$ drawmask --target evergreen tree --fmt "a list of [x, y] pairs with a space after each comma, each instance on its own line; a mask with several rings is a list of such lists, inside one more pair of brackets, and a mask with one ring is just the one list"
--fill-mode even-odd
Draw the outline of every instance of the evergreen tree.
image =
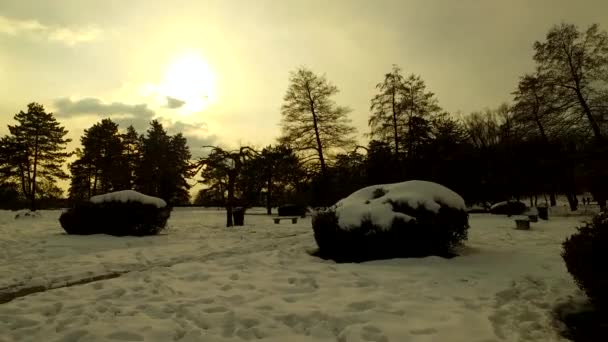
[[142, 145], [143, 137], [139, 136], [134, 127], [130, 125], [125, 133], [121, 135], [121, 138], [123, 146], [123, 150], [124, 154], [123, 157], [126, 163], [129, 174], [128, 176], [129, 188], [133, 188], [135, 184], [136, 171], [141, 161]]
[[29, 103], [27, 112], [20, 111], [14, 118], [18, 125], [8, 125], [10, 134], [4, 137], [0, 143], [0, 149], [1, 159], [3, 163], [2, 168], [3, 178], [17, 179], [21, 184], [21, 190], [24, 196], [28, 200], [31, 211], [36, 209], [37, 192], [39, 188], [37, 182], [47, 182], [52, 183], [59, 179], [67, 179], [68, 175], [62, 170], [62, 165], [70, 153], [65, 153], [65, 145], [72, 140], [64, 138], [68, 131], [57, 122], [52, 113], [46, 113], [44, 107], [37, 103]]
[[394, 65], [392, 71], [386, 74], [383, 82], [376, 85], [379, 93], [372, 98], [370, 108], [372, 114], [368, 122], [371, 129], [371, 138], [393, 145], [395, 156], [399, 156], [401, 152], [400, 147], [400, 142], [402, 139], [404, 115], [404, 92], [405, 90], [404, 79], [398, 66]]
[[70, 165], [72, 176], [70, 191], [70, 200], [75, 201], [81, 201], [95, 195], [121, 190], [130, 189], [129, 179], [130, 175], [130, 169], [124, 157], [124, 147], [118, 129], [118, 125], [109, 119], [105, 119], [86, 130], [81, 138], [82, 150], [77, 150], [78, 159]]
[[149, 195], [162, 198], [172, 205], [179, 204], [189, 203], [188, 185], [186, 179], [191, 176], [192, 168], [190, 164], [191, 155], [185, 139], [181, 133], [173, 137], [168, 135], [160, 122], [153, 120], [146, 134], [141, 140], [141, 152], [139, 165], [136, 169], [135, 186], [136, 190]]

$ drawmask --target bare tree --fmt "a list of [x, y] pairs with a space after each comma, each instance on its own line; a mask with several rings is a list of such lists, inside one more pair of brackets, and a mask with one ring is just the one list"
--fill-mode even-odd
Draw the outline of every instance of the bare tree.
[[346, 107], [336, 105], [332, 97], [339, 92], [338, 88], [326, 80], [325, 76], [318, 76], [309, 69], [302, 67], [290, 74], [289, 85], [281, 108], [282, 118], [282, 133], [281, 142], [291, 147], [296, 151], [303, 153], [303, 161], [312, 160], [318, 160], [322, 176], [327, 177], [327, 153], [333, 149], [346, 148], [355, 144], [353, 136], [355, 129], [351, 125], [347, 115], [351, 110]]
[[608, 81], [608, 33], [600, 30], [597, 24], [592, 25], [584, 32], [580, 32], [575, 25], [562, 23], [561, 25], [554, 26], [548, 33], [544, 42], [534, 42], [535, 55], [534, 59], [538, 65], [539, 73], [546, 81], [548, 87], [555, 89], [564, 89], [568, 96], [563, 98], [566, 102], [576, 102], [580, 107], [580, 113], [586, 118], [596, 140], [601, 142], [604, 138], [598, 123], [599, 118], [604, 112], [606, 102], [605, 98], [606, 94], [605, 88]]

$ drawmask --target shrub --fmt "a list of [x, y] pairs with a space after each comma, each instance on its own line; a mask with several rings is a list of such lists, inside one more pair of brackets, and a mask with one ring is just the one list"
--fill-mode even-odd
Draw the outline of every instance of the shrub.
[[602, 308], [608, 309], [608, 295], [606, 291], [608, 288], [608, 271], [605, 266], [605, 262], [608, 258], [608, 213], [604, 212], [597, 215], [589, 222], [585, 226], [577, 228], [577, 232], [565, 240], [562, 245], [563, 248], [562, 255], [568, 271], [573, 277], [577, 284], [587, 295], [592, 302]]
[[159, 208], [152, 204], [146, 204], [134, 201], [123, 202], [115, 201], [97, 203], [83, 202], [68, 210], [61, 215], [59, 220], [64, 230], [69, 234], [87, 235], [92, 234], [105, 234], [117, 236], [135, 236], [156, 235], [164, 229], [167, 221], [170, 216], [171, 208], [167, 207]]
[[[416, 206], [411, 204], [405, 198], [403, 201], [387, 200], [381, 203], [389, 203], [393, 213], [404, 214], [414, 219], [406, 220], [396, 215], [389, 227], [375, 223], [369, 215], [364, 217], [358, 225], [345, 228], [340, 225], [337, 210], [338, 206], [316, 212], [313, 216], [312, 223], [315, 239], [319, 248], [318, 255], [326, 259], [332, 259], [338, 262], [360, 262], [370, 260], [403, 257], [421, 257], [431, 255], [435, 255], [447, 257], [455, 256], [452, 249], [467, 239], [468, 217], [462, 202], [462, 208], [454, 208], [436, 198], [436, 202], [439, 206], [438, 211], [430, 210], [418, 201]], [[379, 192], [374, 189], [371, 193], [371, 199], [364, 203], [368, 204], [375, 199], [381, 200], [386, 193]]]
[[306, 207], [293, 204], [286, 204], [284, 205], [279, 207], [278, 210], [278, 215], [281, 216], [305, 216], [306, 214]]
[[490, 209], [490, 213], [494, 214], [503, 215], [519, 215], [523, 214], [527, 211], [527, 207], [524, 203], [517, 201], [506, 201], [504, 202], [500, 202], [492, 205]]

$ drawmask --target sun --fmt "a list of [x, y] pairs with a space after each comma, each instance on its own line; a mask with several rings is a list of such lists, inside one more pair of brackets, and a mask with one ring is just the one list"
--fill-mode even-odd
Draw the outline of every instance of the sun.
[[165, 70], [163, 79], [158, 88], [158, 93], [163, 96], [176, 99], [185, 103], [180, 109], [181, 113], [189, 114], [203, 110], [216, 101], [216, 77], [209, 65], [201, 55], [195, 52], [189, 52], [181, 55], [173, 59], [168, 65]]

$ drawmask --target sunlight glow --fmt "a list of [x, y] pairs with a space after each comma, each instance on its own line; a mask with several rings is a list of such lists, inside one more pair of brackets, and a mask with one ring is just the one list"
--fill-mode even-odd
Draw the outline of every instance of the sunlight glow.
[[168, 96], [186, 103], [179, 108], [179, 112], [188, 115], [196, 112], [200, 112], [216, 101], [216, 77], [206, 61], [197, 52], [190, 52], [181, 55], [171, 61], [165, 71], [163, 80], [156, 90], [158, 94], [164, 96]]

